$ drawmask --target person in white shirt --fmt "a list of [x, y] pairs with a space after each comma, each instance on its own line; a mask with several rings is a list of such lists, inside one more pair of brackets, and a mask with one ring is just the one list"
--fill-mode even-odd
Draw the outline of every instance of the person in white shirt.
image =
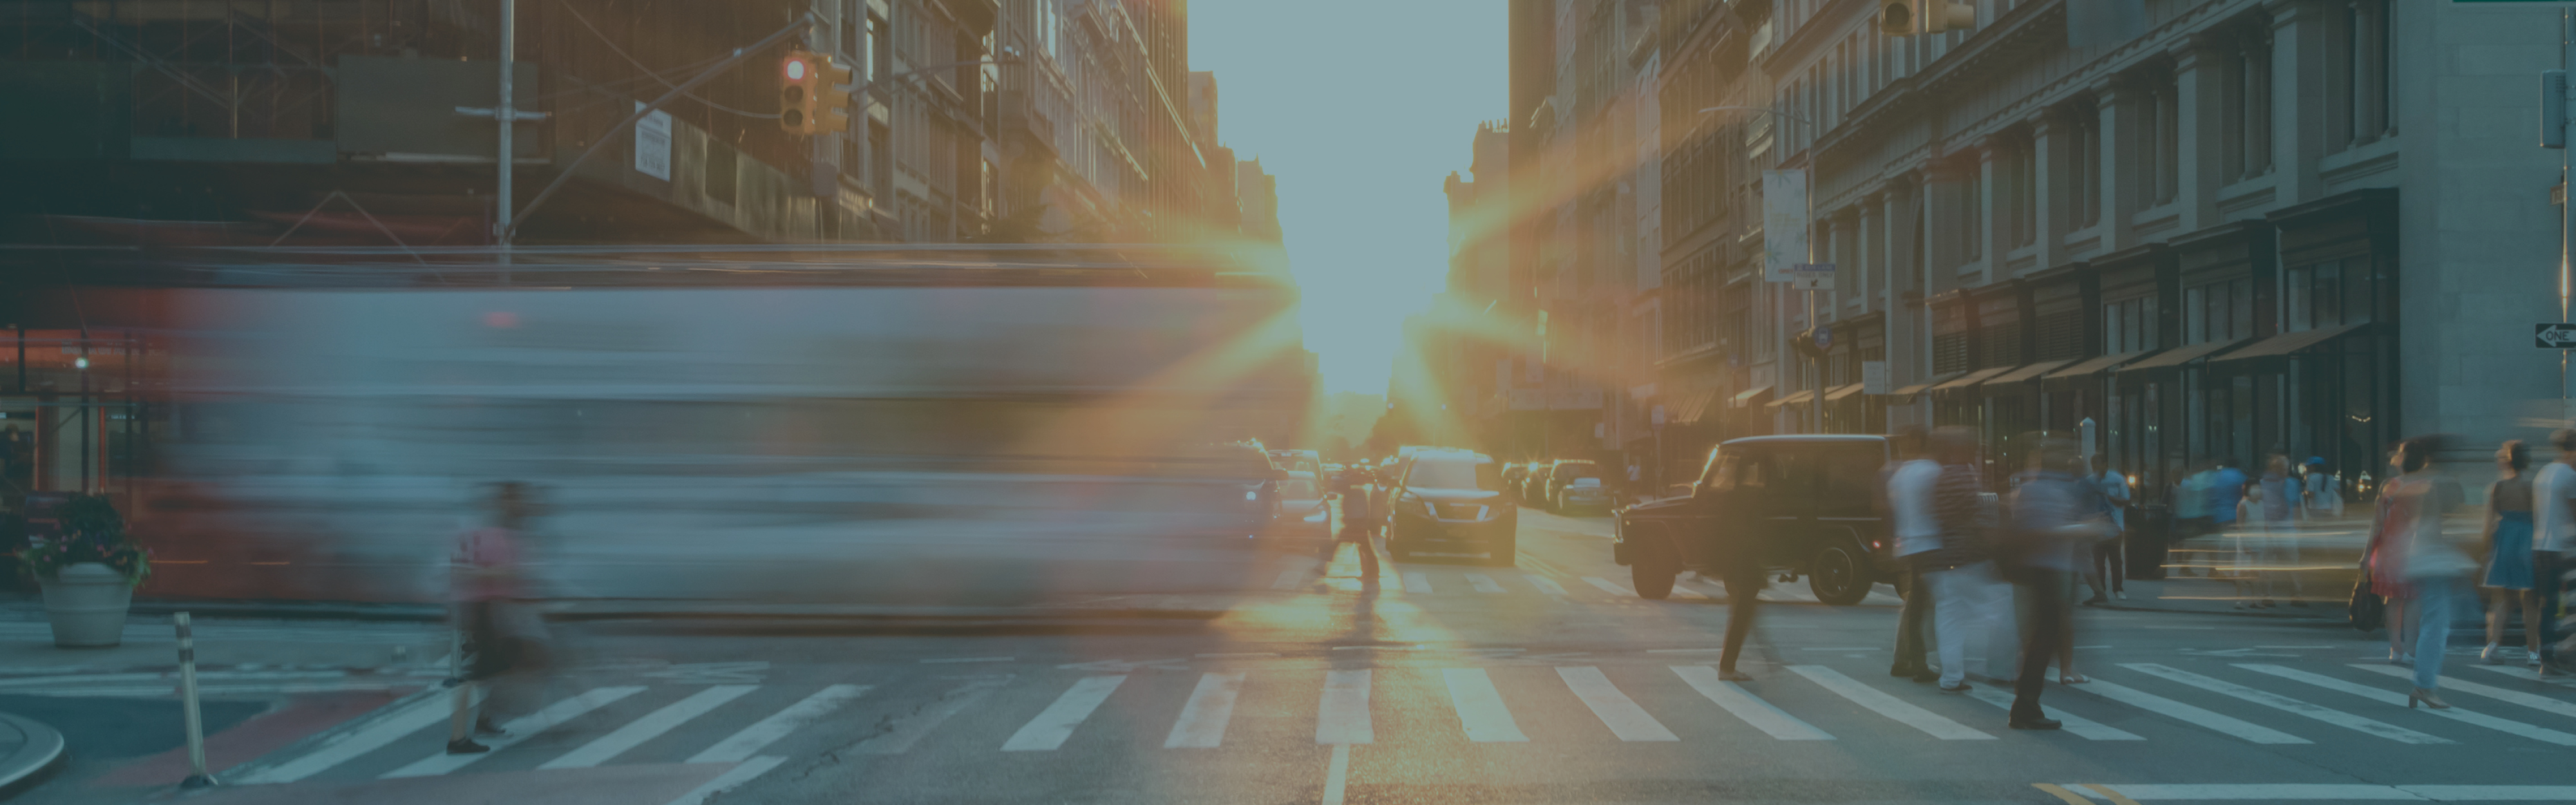
[[2560, 451], [2556, 460], [2541, 468], [2533, 478], [2533, 518], [2535, 525], [2533, 556], [2534, 594], [2540, 609], [2539, 623], [2525, 626], [2540, 629], [2540, 672], [2562, 671], [2568, 648], [2560, 645], [2564, 574], [2570, 569], [2569, 555], [2576, 552], [2576, 429], [2558, 429], [2551, 434], [2550, 443]]
[[1899, 462], [1890, 468], [1886, 479], [1885, 502], [1895, 543], [1894, 553], [1906, 566], [1907, 576], [1891, 675], [1929, 682], [1938, 678], [1925, 660], [1933, 646], [1925, 634], [1933, 606], [1932, 593], [1908, 557], [1939, 547], [1940, 528], [1930, 511], [1932, 490], [1941, 468], [1928, 454], [1927, 433], [1919, 426], [1909, 426], [1896, 436]]
[[2091, 479], [2111, 505], [2109, 517], [2117, 533], [2113, 538], [2097, 543], [2093, 550], [2091, 573], [2100, 580], [2096, 587], [2096, 593], [2087, 604], [2103, 604], [2110, 598], [2125, 599], [2125, 512], [2132, 498], [2127, 478], [2106, 461], [2102, 472]]

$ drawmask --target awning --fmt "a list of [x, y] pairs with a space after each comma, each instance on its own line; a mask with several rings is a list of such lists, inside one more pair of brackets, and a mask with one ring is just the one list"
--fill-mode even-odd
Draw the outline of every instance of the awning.
[[2019, 383], [2037, 379], [2051, 371], [2069, 364], [2074, 361], [2044, 361], [2038, 363], [2028, 364], [1986, 381], [1988, 385]]
[[1859, 394], [1864, 388], [1863, 384], [1856, 383], [1829, 390], [1824, 397], [1824, 401], [1831, 402], [1838, 401]]
[[2047, 374], [2044, 379], [2052, 380], [2082, 377], [2098, 373], [2129, 362], [2149, 354], [2152, 350], [2101, 356], [2084, 360], [2073, 365]]
[[1813, 400], [1815, 393], [1812, 389], [1793, 393], [1789, 395], [1767, 403], [1766, 407], [1778, 407], [1805, 403]]
[[1716, 389], [1701, 389], [1686, 393], [1667, 406], [1666, 415], [1667, 422], [1671, 424], [1688, 425], [1694, 424], [1701, 420], [1719, 393]]
[[1912, 397], [1959, 376], [1964, 373], [1953, 373], [1936, 377], [1924, 383], [1899, 388], [1887, 395], [1893, 397]]
[[1954, 391], [1974, 387], [1990, 379], [2011, 371], [2017, 367], [1993, 367], [1974, 371], [1931, 387], [1930, 391]]
[[2126, 372], [2142, 370], [2177, 367], [2243, 343], [2242, 341], [2219, 342], [2213, 341], [2174, 348], [2149, 358], [2121, 367], [2121, 371]]
[[2301, 350], [2316, 346], [2365, 326], [2365, 323], [2334, 326], [2281, 334], [2265, 338], [2243, 348], [2214, 359], [2213, 362], [2226, 362], [2256, 358], [2285, 356]]
[[1746, 407], [1761, 398], [1769, 395], [1772, 390], [1772, 386], [1761, 386], [1737, 393], [1731, 400], [1732, 407]]

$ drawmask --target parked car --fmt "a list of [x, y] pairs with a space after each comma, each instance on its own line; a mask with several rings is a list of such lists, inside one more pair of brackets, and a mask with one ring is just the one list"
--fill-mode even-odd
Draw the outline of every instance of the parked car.
[[1596, 463], [1588, 460], [1560, 459], [1551, 465], [1545, 481], [1542, 500], [1545, 507], [1554, 510], [1563, 509], [1564, 502], [1559, 495], [1566, 485], [1579, 478], [1593, 478], [1597, 483], [1600, 478], [1600, 471]]
[[1386, 548], [1398, 559], [1425, 552], [1487, 553], [1487, 563], [1506, 567], [1515, 563], [1517, 510], [1505, 494], [1498, 464], [1487, 456], [1462, 449], [1418, 452], [1407, 462], [1406, 471], [1393, 483], [1389, 493], [1390, 526]]
[[1280, 449], [1267, 451], [1274, 464], [1286, 471], [1299, 471], [1320, 474], [1322, 465], [1318, 451], [1302, 450]]
[[1276, 536], [1331, 539], [1333, 535], [1330, 504], [1331, 493], [1314, 473], [1301, 470], [1289, 470], [1275, 485], [1278, 502], [1271, 533]]
[[1256, 537], [1271, 526], [1279, 514], [1279, 482], [1285, 475], [1256, 443], [1230, 443], [1204, 447], [1186, 472], [1220, 481], [1214, 488], [1221, 490], [1209, 505], [1232, 510], [1223, 531], [1248, 537]]
[[1514, 488], [1521, 504], [1544, 508], [1546, 499], [1546, 482], [1555, 460], [1542, 460], [1530, 463], [1522, 477]]
[[1507, 496], [1517, 501], [1521, 499], [1520, 486], [1527, 477], [1531, 464], [1523, 462], [1504, 464], [1499, 474], [1504, 485]]
[[1634, 587], [1644, 599], [1665, 599], [1680, 571], [1689, 570], [1720, 577], [1716, 561], [1738, 547], [1755, 551], [1772, 574], [1804, 577], [1818, 601], [1845, 606], [1861, 601], [1877, 581], [1898, 579], [1886, 519], [1876, 508], [1878, 474], [1892, 455], [1888, 438], [1874, 435], [1794, 435], [1739, 438], [1715, 447], [1687, 496], [1661, 499], [1621, 510], [1614, 521], [1613, 561], [1631, 568]]
[[1608, 511], [1612, 505], [1612, 496], [1599, 477], [1578, 477], [1570, 481], [1558, 492], [1556, 504], [1559, 511], [1595, 510]]

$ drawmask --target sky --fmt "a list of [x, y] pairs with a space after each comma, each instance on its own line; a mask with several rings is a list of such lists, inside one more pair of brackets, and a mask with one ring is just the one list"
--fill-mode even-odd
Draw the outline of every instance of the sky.
[[1444, 179], [1452, 170], [1465, 174], [1476, 124], [1504, 116], [1507, 105], [1507, 20], [1504, 0], [1201, 0], [1190, 5], [1191, 69], [1216, 73], [1220, 139], [1243, 159], [1258, 158], [1277, 181], [1286, 248], [1302, 292], [1301, 320], [1308, 348], [1318, 353], [1325, 390], [1384, 394], [1405, 316], [1423, 310], [1445, 284], [1448, 253]]

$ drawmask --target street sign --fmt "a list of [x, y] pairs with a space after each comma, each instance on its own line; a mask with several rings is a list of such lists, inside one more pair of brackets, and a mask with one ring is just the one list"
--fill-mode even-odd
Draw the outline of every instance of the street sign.
[[1863, 393], [1870, 395], [1884, 395], [1889, 393], [1888, 366], [1887, 361], [1862, 361], [1861, 366]]
[[1651, 426], [1659, 428], [1665, 426], [1667, 419], [1666, 408], [1662, 405], [1656, 405], [1651, 408], [1650, 415]]
[[1793, 265], [1787, 275], [1793, 290], [1810, 291], [1830, 291], [1835, 289], [1834, 279], [1837, 266], [1831, 263], [1802, 263]]
[[1793, 268], [1799, 260], [1809, 259], [1808, 230], [1812, 211], [1808, 195], [1808, 176], [1804, 170], [1771, 170], [1763, 172], [1764, 260], [1765, 280], [1776, 282], [1790, 281]]
[[1832, 345], [1832, 332], [1829, 325], [1820, 325], [1815, 328], [1814, 340], [1815, 346], [1820, 350], [1829, 350]]
[[2576, 349], [2576, 323], [2540, 323], [2535, 325], [2534, 338], [2536, 347], [2546, 349]]

